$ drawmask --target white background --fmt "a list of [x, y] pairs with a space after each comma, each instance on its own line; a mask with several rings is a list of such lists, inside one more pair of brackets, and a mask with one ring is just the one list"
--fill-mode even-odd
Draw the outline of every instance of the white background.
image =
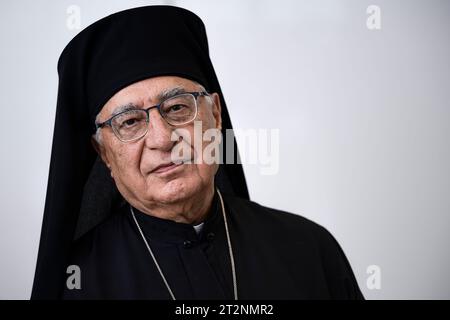
[[[44, 204], [56, 105], [57, 83], [56, 63], [62, 49], [79, 30], [70, 30], [66, 25], [68, 5], [77, 5], [81, 10], [81, 29], [100, 18], [117, 11], [146, 4], [169, 3], [188, 8], [205, 20], [212, 58], [235, 128], [280, 129], [280, 168], [277, 175], [262, 176], [257, 165], [244, 165], [252, 199], [265, 205], [303, 215], [321, 224], [333, 233], [347, 254], [365, 297], [369, 299], [450, 299], [450, 252], [449, 248], [450, 206], [450, 105], [450, 35], [450, 1], [444, 1], [205, 1], [66, 1], [4, 1], [0, 6], [0, 36], [1, 144], [0, 191], [2, 201], [0, 219], [0, 299], [28, 299], [31, 292]], [[381, 30], [369, 30], [366, 25], [368, 5], [378, 5], [381, 10]], [[381, 268], [381, 290], [371, 290], [366, 286], [367, 268], [372, 264]]]

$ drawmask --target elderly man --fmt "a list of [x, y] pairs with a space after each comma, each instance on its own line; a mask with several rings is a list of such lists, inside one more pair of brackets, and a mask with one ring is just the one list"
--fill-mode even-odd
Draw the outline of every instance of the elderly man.
[[104, 18], [85, 29], [70, 42], [61, 55], [58, 65], [60, 79], [51, 162], [43, 226], [32, 298], [40, 299], [363, 299], [349, 263], [339, 245], [326, 229], [300, 216], [264, 207], [250, 201], [241, 165], [207, 161], [196, 161], [208, 148], [210, 141], [195, 142], [195, 125], [200, 123], [202, 132], [212, 130], [220, 133], [232, 128], [225, 102], [209, 57], [206, 33], [202, 21], [190, 11], [170, 6], [150, 6], [123, 11]]

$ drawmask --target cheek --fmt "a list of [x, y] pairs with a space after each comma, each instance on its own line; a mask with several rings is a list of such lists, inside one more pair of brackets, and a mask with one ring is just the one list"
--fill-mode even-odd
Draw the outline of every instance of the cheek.
[[213, 115], [211, 109], [204, 110], [207, 108], [202, 108], [202, 110], [200, 110], [198, 115], [198, 119], [202, 121], [202, 126], [203, 130], [216, 127], [215, 126], [215, 120]]
[[201, 164], [197, 164], [195, 169], [199, 177], [203, 182], [207, 182], [211, 180], [216, 172], [218, 168], [218, 164], [209, 164], [203, 163]]
[[113, 172], [116, 178], [124, 180], [128, 177], [133, 177], [135, 180], [136, 176], [140, 174], [139, 168], [140, 158], [140, 148], [136, 148], [131, 145], [123, 146], [125, 145], [120, 145], [115, 148], [114, 152], [112, 152], [112, 158], [113, 160], [111, 164]]

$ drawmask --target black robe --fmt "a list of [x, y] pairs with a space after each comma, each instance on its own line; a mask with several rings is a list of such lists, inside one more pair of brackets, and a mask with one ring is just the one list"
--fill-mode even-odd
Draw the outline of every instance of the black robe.
[[[325, 228], [301, 216], [264, 207], [254, 202], [231, 196], [224, 196], [225, 207], [235, 262], [238, 293], [239, 299], [363, 299], [362, 295], [348, 261], [338, 243]], [[172, 299], [155, 265], [135, 224], [128, 204], [124, 203], [116, 213], [74, 243], [69, 264], [79, 265], [81, 272], [81, 289], [64, 289], [63, 299]], [[177, 299], [233, 299], [232, 273], [221, 206], [215, 193], [212, 208], [205, 221], [202, 231], [198, 235], [192, 225], [162, 219], [147, 215], [134, 209], [138, 221], [174, 294]]]

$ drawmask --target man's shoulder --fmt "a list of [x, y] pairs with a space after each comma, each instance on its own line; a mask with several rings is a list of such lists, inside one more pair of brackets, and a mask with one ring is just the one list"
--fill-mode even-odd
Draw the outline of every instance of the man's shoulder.
[[240, 229], [246, 231], [244, 237], [255, 245], [276, 250], [277, 255], [284, 252], [296, 262], [295, 257], [305, 258], [309, 263], [321, 268], [332, 291], [332, 296], [343, 299], [360, 299], [364, 298], [359, 288], [351, 267], [344, 252], [334, 236], [323, 226], [301, 215], [296, 214], [264, 206], [252, 201], [228, 195], [225, 199], [235, 221]]

